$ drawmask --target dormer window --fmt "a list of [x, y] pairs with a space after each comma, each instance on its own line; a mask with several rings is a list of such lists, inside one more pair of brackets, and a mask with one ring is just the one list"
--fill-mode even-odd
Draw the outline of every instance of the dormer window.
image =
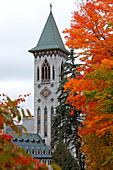
[[50, 82], [50, 65], [47, 60], [46, 58], [42, 65], [42, 82]]
[[19, 142], [24, 142], [24, 141], [23, 137], [22, 139], [19, 139]]
[[29, 143], [29, 139], [26, 139], [25, 142]]
[[39, 144], [40, 142], [40, 140], [35, 141]]
[[14, 141], [12, 142], [17, 142], [19, 140], [16, 138], [12, 140]]
[[35, 143], [35, 139], [32, 139], [31, 142], [34, 143]]

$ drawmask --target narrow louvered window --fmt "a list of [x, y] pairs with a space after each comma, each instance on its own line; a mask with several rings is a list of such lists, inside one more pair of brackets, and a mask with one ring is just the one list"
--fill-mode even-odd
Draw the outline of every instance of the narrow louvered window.
[[52, 71], [52, 77], [54, 81], [55, 79], [55, 68], [53, 64]]
[[64, 78], [63, 71], [64, 71], [63, 62], [62, 60], [61, 69], [61, 80], [65, 79]]
[[40, 123], [41, 112], [40, 107], [38, 107], [37, 112], [37, 130], [39, 134], [40, 132], [40, 126], [41, 128]]
[[39, 67], [37, 67], [37, 81], [39, 81]]
[[47, 137], [47, 127], [48, 129], [47, 124], [47, 107], [45, 105], [44, 112], [44, 137]]

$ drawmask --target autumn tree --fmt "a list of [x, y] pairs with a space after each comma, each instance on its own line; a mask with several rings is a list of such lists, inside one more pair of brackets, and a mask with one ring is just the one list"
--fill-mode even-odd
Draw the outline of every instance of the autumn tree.
[[113, 84], [112, 80], [113, 70], [113, 28], [111, 23], [113, 22], [113, 12], [112, 14], [113, 0], [99, 0], [101, 1], [95, 0], [87, 0], [85, 5], [81, 7], [79, 11], [74, 11], [73, 18], [70, 29], [66, 29], [64, 32], [68, 34], [66, 37], [67, 41], [67, 45], [71, 48], [78, 49], [78, 53], [77, 55], [84, 64], [78, 68], [78, 71], [83, 71], [83, 75], [79, 75], [75, 78], [68, 78], [68, 82], [64, 86], [65, 90], [70, 91], [67, 100], [72, 106], [79, 110], [82, 110], [82, 114], [84, 128], [79, 130], [79, 132], [82, 136], [83, 141], [85, 145], [83, 149], [85, 152], [86, 158], [86, 164], [87, 168], [92, 170], [97, 169], [104, 170], [113, 168], [113, 132], [113, 126], [112, 128], [113, 120], [113, 112], [112, 108], [113, 104], [112, 102], [113, 96]]
[[[19, 98], [15, 100], [12, 100], [8, 97], [4, 95], [1, 97], [3, 97], [0, 102], [0, 169], [3, 170], [7, 169], [10, 170], [15, 169], [19, 170], [22, 169], [26, 170], [31, 169], [31, 170], [36, 169], [40, 170], [43, 169], [47, 170], [48, 169], [46, 165], [45, 164], [41, 164], [38, 160], [35, 160], [29, 155], [21, 148], [20, 148], [11, 141], [12, 137], [13, 138], [11, 135], [7, 135], [5, 131], [5, 126], [10, 126], [13, 130], [17, 134], [21, 137], [22, 133], [15, 124], [20, 123], [22, 116], [25, 118], [32, 115], [30, 113], [27, 109], [27, 113], [26, 115], [24, 110], [20, 108], [20, 103], [25, 101], [25, 99], [21, 96], [19, 96]], [[27, 130], [22, 126], [25, 132]]]

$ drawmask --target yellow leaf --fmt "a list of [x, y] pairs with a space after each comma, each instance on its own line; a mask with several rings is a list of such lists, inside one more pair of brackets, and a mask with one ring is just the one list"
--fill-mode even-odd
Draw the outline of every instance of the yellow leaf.
[[62, 170], [62, 169], [58, 164], [54, 163], [52, 163], [51, 166], [56, 170]]

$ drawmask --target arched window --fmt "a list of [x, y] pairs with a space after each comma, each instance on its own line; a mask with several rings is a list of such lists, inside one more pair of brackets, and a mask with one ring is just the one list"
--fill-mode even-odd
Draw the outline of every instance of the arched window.
[[32, 154], [35, 154], [35, 150], [33, 146], [32, 149]]
[[37, 81], [39, 81], [39, 67], [37, 67]]
[[48, 165], [51, 165], [51, 160], [48, 160]]
[[27, 147], [26, 151], [29, 155], [30, 154], [28, 146]]
[[46, 151], [44, 147], [43, 152], [43, 154], [46, 154]]
[[38, 146], [38, 150], [37, 153], [40, 154], [41, 154], [40, 148]]
[[47, 116], [47, 107], [45, 105], [44, 112], [44, 116]]
[[44, 136], [47, 137], [47, 107], [45, 105], [44, 112]]
[[50, 148], [48, 153], [51, 154], [51, 151]]
[[52, 79], [55, 80], [55, 68], [53, 64], [52, 71]]
[[49, 82], [50, 80], [50, 65], [47, 60], [46, 58], [42, 65], [42, 82]]
[[40, 107], [38, 107], [37, 112], [37, 130], [39, 134], [40, 132], [40, 126], [41, 128], [40, 123], [41, 112]]
[[40, 116], [41, 111], [40, 108], [41, 107], [38, 107], [37, 112], [37, 116]]
[[53, 121], [54, 117], [54, 109], [52, 105], [51, 110], [51, 121]]
[[64, 70], [63, 66], [63, 62], [62, 60], [61, 69], [61, 80], [65, 79], [64, 78], [64, 75], [62, 74]]

